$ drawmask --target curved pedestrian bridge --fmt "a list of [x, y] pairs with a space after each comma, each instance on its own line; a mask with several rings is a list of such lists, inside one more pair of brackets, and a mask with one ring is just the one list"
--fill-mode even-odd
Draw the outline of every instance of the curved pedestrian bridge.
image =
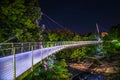
[[81, 46], [94, 45], [100, 44], [103, 42], [99, 41], [64, 41], [62, 42], [34, 42], [18, 43], [0, 43], [0, 80], [14, 80], [23, 74], [28, 70], [33, 68], [34, 66], [35, 65], [40, 62], [44, 59], [45, 59], [49, 56], [54, 54], [52, 53], [54, 53], [67, 48], [72, 48]]

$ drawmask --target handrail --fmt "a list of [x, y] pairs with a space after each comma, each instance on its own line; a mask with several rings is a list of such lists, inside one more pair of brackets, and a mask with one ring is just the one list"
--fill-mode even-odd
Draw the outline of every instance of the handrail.
[[[14, 79], [22, 74], [27, 70], [33, 67], [31, 66], [34, 65], [41, 61], [41, 60], [46, 58], [47, 57], [51, 55], [57, 51], [67, 48], [73, 47], [76, 46], [80, 46], [92, 44], [98, 44], [102, 42], [94, 41], [63, 41], [61, 42], [36, 42], [32, 43], [34, 42], [23, 43], [19, 44], [21, 43], [2, 43], [1, 47], [0, 48], [0, 53], [4, 55], [5, 56], [1, 56], [0, 61], [0, 80]], [[6, 55], [7, 53], [7, 57]], [[20, 45], [17, 45], [18, 44]]]

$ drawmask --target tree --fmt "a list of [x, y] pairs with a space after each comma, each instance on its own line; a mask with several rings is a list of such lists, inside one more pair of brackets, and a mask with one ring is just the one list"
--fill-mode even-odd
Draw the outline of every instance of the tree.
[[110, 33], [109, 33], [111, 37], [111, 39], [120, 39], [119, 35], [120, 37], [120, 31], [119, 33], [120, 29], [120, 24], [117, 24], [119, 25], [112, 26], [110, 30]]
[[81, 39], [82, 38], [78, 35], [76, 35], [73, 37], [73, 41], [80, 41]]
[[50, 41], [58, 41], [59, 37], [56, 33], [49, 33], [48, 36]]
[[[3, 41], [7, 40], [11, 38], [11, 40], [12, 41], [26, 42], [29, 41], [36, 41], [38, 37], [40, 32], [37, 28], [37, 23], [36, 25], [35, 20], [36, 18], [39, 22], [41, 18], [41, 14], [40, 9], [37, 5], [36, 7], [37, 0], [30, 1], [24, 0], [20, 1], [22, 0], [3, 0], [2, 2], [1, 0], [0, 6], [1, 4], [0, 10], [1, 14], [0, 12], [0, 25], [1, 23], [0, 30], [0, 42], [5, 42]], [[14, 37], [12, 38], [10, 37]]]
[[60, 61], [57, 61], [53, 68], [50, 69], [46, 71], [44, 70], [42, 65], [40, 65], [38, 69], [37, 69], [31, 74], [24, 79], [25, 80], [72, 80], [68, 77], [71, 75], [68, 71], [67, 69], [67, 65], [65, 59], [61, 59]]
[[69, 58], [76, 59], [78, 63], [79, 62], [81, 61], [79, 60], [83, 60], [87, 55], [86, 54], [88, 50], [88, 48], [86, 47], [83, 47], [79, 48], [75, 50], [74, 51], [71, 55], [71, 57]]
[[56, 68], [57, 70], [55, 72], [56, 76], [56, 80], [72, 80], [68, 77], [72, 74], [68, 73], [67, 67], [67, 63], [66, 65], [65, 59], [62, 59], [56, 63]]
[[[103, 50], [105, 57], [107, 57], [108, 60], [113, 59], [111, 58], [119, 55], [119, 50], [120, 52], [119, 46], [116, 46], [120, 44], [119, 43], [120, 37], [119, 39], [120, 33], [119, 34], [120, 28], [120, 24], [119, 24], [115, 26], [112, 26], [109, 32], [109, 34], [107, 37], [106, 35], [104, 39], [103, 37], [104, 41], [103, 46]], [[114, 40], [118, 41], [119, 42], [114, 42]], [[113, 42], [112, 43], [112, 41], [113, 41]]]

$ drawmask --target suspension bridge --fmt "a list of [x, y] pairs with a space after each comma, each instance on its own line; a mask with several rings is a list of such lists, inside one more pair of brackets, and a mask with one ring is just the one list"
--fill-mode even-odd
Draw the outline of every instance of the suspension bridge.
[[14, 80], [20, 76], [28, 70], [31, 69], [31, 73], [32, 71], [32, 70], [36, 64], [47, 58], [57, 52], [64, 49], [68, 48], [72, 48], [80, 46], [93, 45], [100, 44], [103, 42], [99, 41], [76, 41], [78, 42], [74, 41], [68, 41], [64, 42], [49, 42], [43, 43], [39, 42], [29, 43], [31, 42], [25, 43], [1, 43], [0, 45], [1, 49], [0, 50], [0, 54], [2, 54], [0, 58], [0, 80]]
[[[33, 42], [17, 43], [0, 43], [0, 80], [14, 80], [18, 79], [20, 80], [22, 79], [35, 69], [37, 64], [38, 64], [43, 61], [43, 60], [48, 58], [50, 56], [55, 55], [53, 54], [64, 49], [77, 47], [91, 45], [97, 45], [102, 43], [102, 41], [100, 40], [96, 41], [70, 41], [54, 42]], [[65, 28], [64, 27], [48, 16], [46, 14], [42, 13], [42, 15], [43, 15], [53, 22], [54, 23], [61, 28]], [[36, 22], [38, 28], [39, 26], [39, 22], [36, 18]], [[97, 27], [97, 31], [99, 32], [98, 25]], [[29, 71], [29, 73], [25, 74], [25, 73]], [[44, 25], [42, 28], [45, 29]], [[48, 23], [49, 25], [49, 22]], [[26, 75], [23, 75], [24, 74]]]

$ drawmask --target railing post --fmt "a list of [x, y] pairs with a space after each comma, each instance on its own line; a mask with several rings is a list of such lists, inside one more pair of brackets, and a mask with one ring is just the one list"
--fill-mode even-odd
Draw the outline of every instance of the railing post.
[[56, 43], [58, 42], [54, 42], [54, 46], [56, 46]]
[[47, 60], [48, 58], [49, 52], [49, 48], [47, 51]]
[[31, 71], [33, 71], [33, 58], [34, 60], [33, 55], [33, 46], [31, 46], [32, 54], [32, 64]]
[[49, 46], [48, 46], [49, 48], [51, 44], [50, 43], [50, 42], [48, 42]]
[[23, 43], [21, 43], [21, 54], [23, 51]]
[[13, 49], [14, 45], [12, 42], [12, 47]]
[[[43, 57], [42, 50], [43, 46], [42, 45], [43, 43], [41, 41], [40, 44], [40, 48], [41, 60], [41, 64], [42, 62]], [[46, 42], [43, 44], [47, 44], [47, 42]]]
[[12, 42], [11, 49], [11, 55], [13, 55], [13, 51], [14, 45]]
[[13, 47], [13, 58], [14, 70], [14, 80], [16, 80], [16, 56], [15, 51], [15, 47]]
[[29, 45], [29, 52], [30, 50], [30, 43], [28, 43]]
[[36, 49], [36, 43], [34, 41], [34, 46], [33, 47], [35, 51]]

